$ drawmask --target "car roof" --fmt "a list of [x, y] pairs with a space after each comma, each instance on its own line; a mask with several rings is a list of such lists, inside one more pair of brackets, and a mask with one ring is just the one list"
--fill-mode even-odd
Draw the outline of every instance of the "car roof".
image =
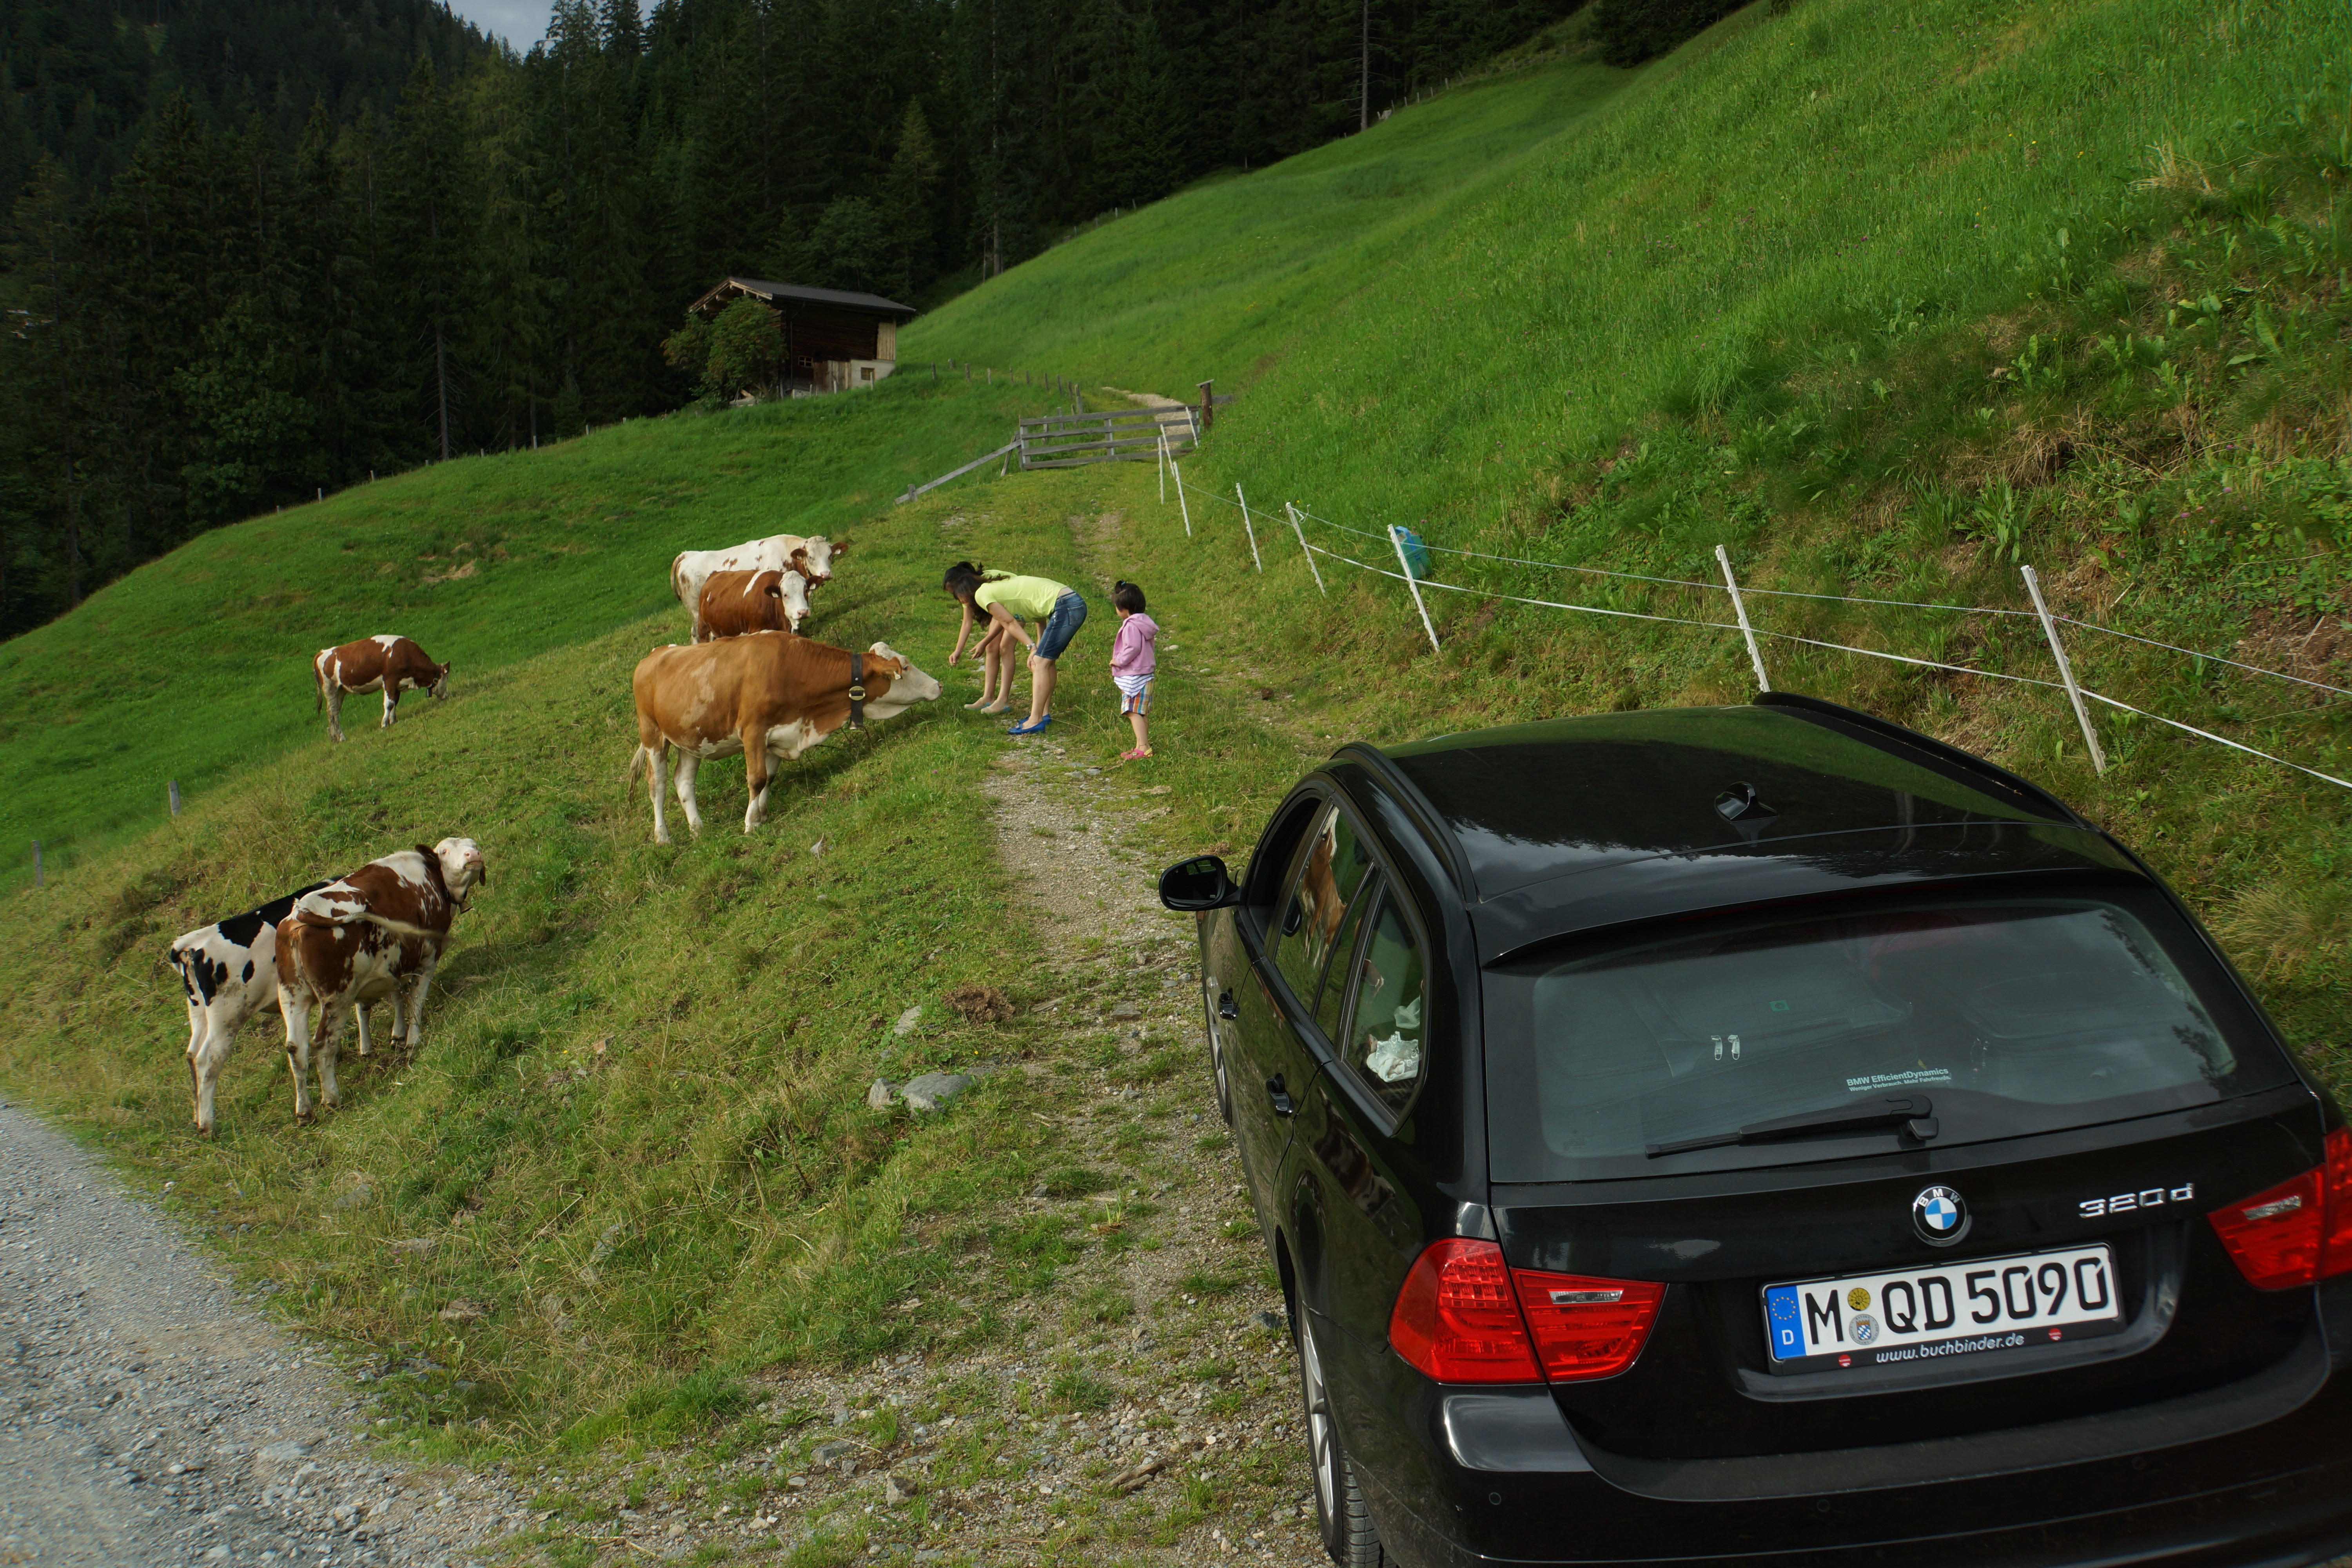
[[[1860, 711], [1812, 699], [1769, 693], [1753, 704], [1597, 714], [1447, 735], [1394, 748], [1349, 747], [1341, 754], [1420, 805], [1463, 892], [1474, 904], [1509, 903], [1532, 919], [1546, 905], [1586, 908], [1578, 926], [1626, 917], [1657, 900], [1639, 894], [1655, 889], [1675, 907], [1745, 902], [1813, 883], [1851, 886], [1876, 880], [1901, 863], [1901, 879], [1975, 874], [2071, 865], [2127, 870], [2131, 863], [2064, 805], [2036, 786], [1959, 749]], [[1681, 894], [1663, 895], [1662, 881], [1684, 885]], [[1798, 862], [1812, 874], [1790, 879]]]

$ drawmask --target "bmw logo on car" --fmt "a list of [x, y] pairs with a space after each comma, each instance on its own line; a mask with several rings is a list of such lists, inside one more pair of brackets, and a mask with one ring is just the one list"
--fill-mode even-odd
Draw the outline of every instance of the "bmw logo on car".
[[1954, 1189], [1939, 1184], [1922, 1189], [1913, 1200], [1911, 1213], [1915, 1229], [1921, 1238], [1933, 1246], [1948, 1246], [1960, 1240], [1969, 1228], [1970, 1217], [1965, 1200]]

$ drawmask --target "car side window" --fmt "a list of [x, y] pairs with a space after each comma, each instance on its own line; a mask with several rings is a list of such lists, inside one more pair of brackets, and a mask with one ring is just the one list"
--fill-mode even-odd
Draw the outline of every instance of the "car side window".
[[1276, 965], [1301, 1005], [1312, 1012], [1323, 973], [1338, 939], [1350, 900], [1361, 886], [1371, 863], [1367, 847], [1345, 815], [1335, 806], [1328, 806], [1311, 832], [1288, 893], [1282, 905], [1274, 934]]
[[[1324, 982], [1314, 1011], [1317, 1022], [1328, 1038], [1337, 1042], [1340, 1037], [1340, 1020], [1348, 992], [1345, 973], [1336, 971]], [[1345, 965], [1347, 955], [1356, 951], [1364, 918], [1377, 901], [1374, 889], [1369, 886], [1360, 889], [1358, 897], [1353, 900], [1334, 947], [1334, 965]]]
[[1355, 998], [1343, 1058], [1371, 1095], [1393, 1111], [1401, 1111], [1411, 1099], [1422, 1075], [1426, 1034], [1424, 961], [1420, 945], [1394, 895], [1381, 897], [1354, 974]]

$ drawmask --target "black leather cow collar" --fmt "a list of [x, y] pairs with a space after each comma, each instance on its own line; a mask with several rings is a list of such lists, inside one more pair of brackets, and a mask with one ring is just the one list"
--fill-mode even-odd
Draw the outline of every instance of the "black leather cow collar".
[[848, 723], [852, 727], [863, 727], [863, 707], [868, 694], [864, 682], [863, 653], [851, 651], [851, 677], [848, 693], [850, 704]]

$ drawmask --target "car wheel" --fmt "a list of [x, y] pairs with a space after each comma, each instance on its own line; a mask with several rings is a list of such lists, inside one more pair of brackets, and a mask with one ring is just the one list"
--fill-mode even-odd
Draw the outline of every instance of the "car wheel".
[[1234, 1116], [1227, 1068], [1223, 1053], [1215, 1001], [1211, 993], [1210, 983], [1204, 976], [1202, 993], [1205, 1027], [1208, 1040], [1215, 1100], [1221, 1118], [1229, 1126], [1234, 1122]]
[[1334, 1561], [1347, 1568], [1391, 1568], [1362, 1497], [1352, 1465], [1339, 1441], [1331, 1416], [1329, 1398], [1311, 1327], [1305, 1310], [1295, 1309], [1305, 1422], [1310, 1451], [1318, 1526], [1323, 1545]]

